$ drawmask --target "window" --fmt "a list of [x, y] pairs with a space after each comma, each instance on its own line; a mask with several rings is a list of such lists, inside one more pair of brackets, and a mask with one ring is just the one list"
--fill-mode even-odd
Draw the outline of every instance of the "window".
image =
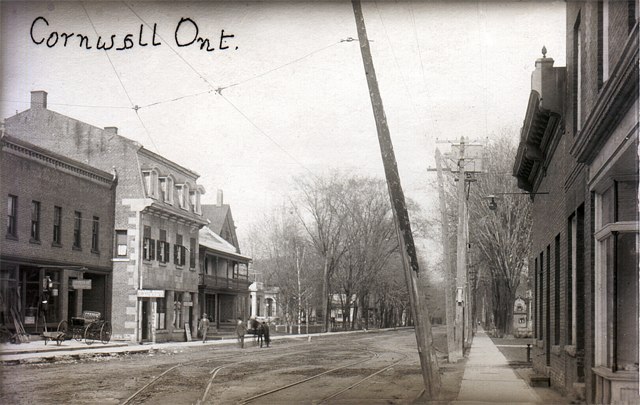
[[52, 239], [54, 245], [60, 246], [62, 242], [61, 241], [61, 226], [62, 208], [58, 206], [54, 206], [53, 229], [53, 235]]
[[573, 101], [574, 107], [573, 111], [574, 117], [573, 121], [574, 123], [574, 135], [582, 129], [582, 105], [581, 107], [582, 99], [582, 41], [581, 37], [582, 33], [580, 27], [580, 16], [579, 14], [574, 26], [573, 35], [573, 86], [574, 94]]
[[92, 252], [99, 252], [99, 234], [100, 222], [99, 217], [95, 216], [93, 216], [92, 227], [92, 235], [91, 248]]
[[128, 256], [128, 252], [127, 231], [125, 230], [116, 230], [116, 257], [123, 258]]
[[182, 246], [183, 240], [183, 239], [182, 235], [178, 234], [176, 236], [176, 242], [174, 246], [174, 264], [178, 266], [184, 266], [185, 262], [185, 256], [186, 250], [184, 246]]
[[146, 196], [153, 198], [157, 198], [158, 194], [158, 174], [154, 169], [149, 171], [143, 171], [142, 173]]
[[190, 206], [195, 213], [196, 211], [196, 192], [194, 191], [190, 191], [189, 194], [189, 202]]
[[638, 182], [633, 181], [615, 181], [602, 193], [594, 193], [595, 241], [595, 328], [602, 333], [595, 333], [595, 365], [605, 367], [613, 372], [621, 370], [638, 371], [638, 259]]
[[159, 196], [161, 201], [166, 202], [168, 201], [168, 193], [167, 182], [167, 178], [160, 178], [159, 181]]
[[609, 37], [608, 33], [609, 29], [609, 0], [602, 0], [598, 2], [598, 88], [600, 89], [609, 76]]
[[36, 242], [40, 241], [40, 202], [36, 201], [32, 201], [31, 210], [31, 241]]
[[568, 226], [568, 242], [567, 251], [568, 255], [567, 285], [567, 344], [575, 346], [576, 350], [581, 350], [584, 345], [584, 312], [580, 310], [584, 305], [584, 205], [581, 205], [575, 213], [569, 217]]
[[190, 250], [189, 254], [190, 268], [191, 270], [195, 270], [196, 266], [196, 258], [197, 250], [196, 239], [194, 238], [190, 238]]
[[539, 279], [538, 258], [535, 258], [534, 273], [534, 302], [535, 306], [534, 319], [534, 338], [540, 339], [539, 329], [540, 327], [540, 319], [539, 314], [540, 300], [539, 283]]
[[157, 258], [160, 263], [167, 263], [169, 260], [169, 256], [170, 244], [166, 240], [166, 230], [161, 229], [159, 239], [157, 243]]
[[73, 243], [73, 248], [76, 249], [81, 249], [81, 230], [82, 216], [81, 212], [75, 211], [74, 214], [74, 220]]
[[143, 233], [143, 260], [150, 261], [155, 260], [155, 241], [151, 237], [151, 227], [147, 226], [144, 226]]
[[17, 196], [11, 195], [8, 196], [7, 215], [7, 236], [17, 237]]
[[158, 298], [156, 299], [157, 307], [156, 305], [157, 319], [157, 323], [156, 328], [160, 330], [162, 330], [166, 329], [166, 299], [164, 298]]
[[555, 239], [554, 254], [554, 345], [560, 345], [560, 313], [561, 315], [560, 306], [560, 283], [561, 279], [560, 274], [560, 234], [558, 234]]
[[178, 185], [176, 186], [178, 198], [178, 204], [180, 208], [185, 208], [185, 185]]

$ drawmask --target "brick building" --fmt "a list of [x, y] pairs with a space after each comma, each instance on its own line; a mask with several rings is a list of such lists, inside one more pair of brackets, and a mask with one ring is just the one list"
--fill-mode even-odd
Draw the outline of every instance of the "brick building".
[[201, 214], [200, 197], [205, 191], [197, 182], [198, 174], [146, 149], [138, 143], [119, 135], [116, 127], [98, 128], [47, 109], [47, 92], [35, 91], [32, 95], [31, 108], [6, 120], [7, 131], [19, 138], [103, 170], [117, 170], [118, 184], [116, 190], [115, 213], [112, 242], [113, 287], [112, 312], [113, 338], [140, 342], [151, 341], [184, 340], [188, 331], [196, 329], [198, 316], [198, 230], [207, 223]]
[[0, 182], [1, 210], [6, 216], [6, 230], [2, 240], [0, 255], [0, 307], [3, 323], [13, 329], [13, 317], [19, 318], [27, 332], [42, 332], [46, 321], [48, 328], [56, 329], [59, 322], [80, 315], [85, 310], [100, 312], [107, 321], [111, 319], [112, 268], [111, 263], [116, 181], [113, 175], [15, 138], [3, 133], [0, 142], [0, 170], [2, 177]]
[[532, 77], [532, 87], [514, 170], [520, 188], [533, 194], [533, 230], [530, 268], [533, 291], [534, 345], [532, 356], [535, 372], [549, 377], [552, 386], [569, 395], [582, 396], [590, 403], [638, 403], [638, 193], [638, 0], [629, 1], [567, 2], [567, 68], [553, 67], [553, 59], [544, 56], [537, 60]]

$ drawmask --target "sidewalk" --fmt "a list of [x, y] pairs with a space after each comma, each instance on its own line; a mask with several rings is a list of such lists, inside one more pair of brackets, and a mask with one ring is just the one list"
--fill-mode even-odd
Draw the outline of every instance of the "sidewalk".
[[[189, 347], [203, 347], [217, 345], [237, 345], [235, 334], [213, 337], [204, 343], [198, 339], [186, 342], [147, 343], [141, 344], [132, 342], [112, 341], [105, 345], [98, 341], [88, 346], [84, 341], [66, 340], [59, 345], [50, 341], [45, 345], [44, 340], [35, 340], [28, 343], [15, 344], [7, 343], [0, 343], [0, 365], [51, 362], [69, 360], [74, 360], [82, 358], [114, 356], [138, 353], [149, 353], [177, 351]], [[284, 335], [271, 335], [271, 341], [285, 339], [298, 339], [311, 340], [320, 336], [363, 332], [361, 331], [339, 332]], [[251, 336], [245, 339], [245, 348], [252, 348]]]
[[458, 397], [452, 404], [494, 404], [498, 403], [513, 404], [537, 404], [548, 403], [548, 399], [543, 400], [527, 382], [517, 376], [513, 369], [509, 366], [506, 359], [483, 330], [479, 327], [472, 344], [468, 357]]

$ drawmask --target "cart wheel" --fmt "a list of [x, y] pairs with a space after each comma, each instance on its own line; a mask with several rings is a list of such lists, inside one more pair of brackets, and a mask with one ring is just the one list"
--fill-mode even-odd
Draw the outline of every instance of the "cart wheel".
[[107, 344], [110, 340], [112, 331], [110, 323], [105, 321], [101, 327], [100, 338], [103, 344]]
[[92, 322], [85, 328], [84, 335], [85, 342], [87, 345], [91, 345], [94, 341], [95, 340], [94, 323]]
[[69, 335], [68, 326], [68, 322], [65, 320], [61, 320], [63, 321], [60, 321], [57, 327], [57, 331], [59, 332], [63, 332], [64, 334], [64, 338], [67, 339]]
[[73, 338], [78, 341], [82, 341], [84, 338], [84, 333], [86, 328], [84, 326], [76, 325], [72, 327], [72, 330]]

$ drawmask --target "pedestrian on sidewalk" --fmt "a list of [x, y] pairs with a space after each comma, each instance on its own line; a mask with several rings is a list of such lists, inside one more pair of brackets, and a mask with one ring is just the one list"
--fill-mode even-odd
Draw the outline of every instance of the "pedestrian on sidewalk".
[[209, 326], [210, 322], [208, 318], [206, 313], [203, 313], [202, 318], [199, 323], [199, 324], [198, 328], [201, 334], [202, 338], [202, 343], [205, 343]]
[[246, 331], [246, 327], [244, 323], [241, 318], [238, 318], [238, 319], [236, 327], [236, 333], [239, 347], [244, 348], [244, 339]]

